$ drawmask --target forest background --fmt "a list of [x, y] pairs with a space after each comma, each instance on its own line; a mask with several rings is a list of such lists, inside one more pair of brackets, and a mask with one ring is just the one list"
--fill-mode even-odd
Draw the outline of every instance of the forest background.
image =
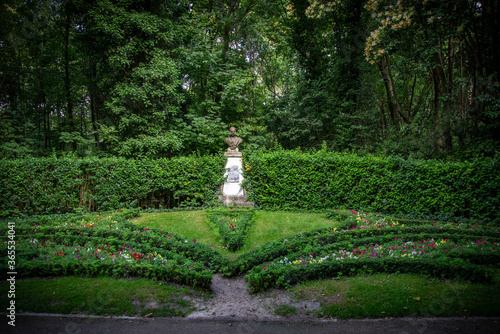
[[299, 0], [61, 0], [37, 1], [3, 0], [0, 12], [0, 158], [9, 159], [36, 156], [120, 156], [130, 158], [153, 158], [215, 153], [224, 150], [223, 138], [227, 137], [229, 126], [235, 126], [245, 142], [240, 146], [247, 152], [277, 147], [306, 150], [323, 149], [408, 158], [465, 160], [496, 155], [500, 145], [500, 4], [493, 0], [353, 0], [349, 1]]

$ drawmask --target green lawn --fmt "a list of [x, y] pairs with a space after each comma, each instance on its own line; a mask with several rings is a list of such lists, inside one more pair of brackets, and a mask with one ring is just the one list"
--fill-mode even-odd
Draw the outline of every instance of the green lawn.
[[186, 211], [178, 212], [156, 213], [141, 213], [139, 217], [133, 220], [133, 222], [146, 227], [160, 229], [174, 234], [181, 235], [191, 240], [195, 239], [199, 242], [204, 243], [215, 248], [217, 245], [217, 241], [211, 229], [205, 220], [207, 219], [205, 210], [201, 210], [199, 211]]
[[324, 214], [316, 213], [301, 213], [279, 212], [273, 212], [257, 211], [255, 214], [255, 223], [249, 235], [245, 251], [250, 250], [254, 248], [287, 236], [291, 236], [299, 233], [326, 227], [335, 227], [337, 223], [332, 220], [326, 219]]
[[255, 211], [255, 220], [249, 231], [243, 247], [236, 252], [230, 252], [223, 248], [216, 234], [209, 226], [205, 210], [198, 211], [173, 212], [157, 213], [141, 213], [140, 217], [132, 221], [149, 228], [155, 228], [184, 236], [190, 240], [195, 239], [199, 242], [204, 243], [215, 249], [227, 258], [232, 259], [250, 250], [283, 237], [294, 235], [298, 233], [325, 227], [335, 226], [336, 222], [332, 220], [326, 219], [324, 214], [318, 213], [299, 213]]
[[314, 299], [319, 301], [322, 305], [319, 315], [323, 316], [341, 318], [365, 318], [419, 316], [427, 317], [444, 316], [498, 316], [500, 312], [500, 284], [472, 284], [460, 281], [439, 280], [418, 275], [402, 274], [375, 274], [324, 280], [311, 281], [295, 286], [290, 290], [300, 299]]
[[[191, 303], [182, 298], [194, 293], [203, 294], [188, 288], [182, 288], [148, 279], [116, 279], [107, 277], [95, 278], [69, 277], [61, 277], [50, 279], [29, 279], [16, 281], [16, 307], [18, 312], [56, 313], [65, 314], [75, 313], [103, 315], [122, 315], [133, 316], [152, 313], [156, 316], [171, 316], [187, 314], [191, 311]], [[4, 310], [9, 302], [7, 296], [8, 284], [2, 283], [0, 287], [0, 304]]]

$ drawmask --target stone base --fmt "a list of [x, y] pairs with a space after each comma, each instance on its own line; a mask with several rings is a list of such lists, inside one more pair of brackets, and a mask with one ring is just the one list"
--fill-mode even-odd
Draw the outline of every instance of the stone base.
[[227, 206], [232, 206], [253, 207], [255, 203], [251, 202], [247, 202], [246, 198], [247, 198], [245, 190], [241, 186], [243, 179], [242, 171], [243, 167], [242, 162], [242, 153], [237, 150], [233, 151], [228, 151], [223, 153], [227, 158], [226, 168], [226, 172], [223, 176], [228, 177], [228, 170], [232, 167], [236, 166], [239, 173], [239, 177], [237, 182], [226, 182], [221, 186], [222, 193], [219, 197], [219, 202]]
[[253, 207], [255, 203], [246, 201], [246, 195], [241, 195], [231, 196], [225, 195], [227, 196], [221, 195], [219, 197], [219, 202], [220, 202], [224, 205], [228, 206], [247, 207]]
[[223, 153], [225, 154], [224, 155], [229, 158], [231, 157], [234, 158], [242, 158], [242, 152], [234, 151], [227, 151]]

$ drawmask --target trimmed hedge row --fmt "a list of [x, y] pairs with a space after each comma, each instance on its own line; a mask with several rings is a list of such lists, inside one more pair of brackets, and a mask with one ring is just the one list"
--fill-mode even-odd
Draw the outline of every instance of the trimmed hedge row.
[[429, 275], [441, 278], [460, 278], [476, 282], [482, 282], [487, 283], [491, 282], [496, 272], [489, 267], [470, 263], [459, 258], [449, 259], [445, 257], [433, 259], [429, 257], [423, 257], [418, 259], [398, 258], [386, 258], [382, 260], [376, 259], [358, 259], [342, 261], [327, 261], [313, 265], [301, 266], [269, 266], [265, 268], [255, 268], [248, 274], [245, 277], [249, 284], [249, 291], [253, 293], [273, 288], [287, 288], [294, 284], [310, 280], [322, 279], [347, 275], [353, 275], [364, 272], [375, 273], [411, 273]]
[[322, 229], [305, 233], [298, 235], [280, 239], [280, 240], [263, 245], [251, 251], [241, 255], [222, 269], [223, 275], [230, 276], [234, 276], [239, 275], [262, 263], [278, 260], [285, 256], [290, 256], [309, 253], [319, 254], [344, 247], [349, 247], [353, 248], [361, 246], [365, 244], [376, 243], [382, 244], [394, 239], [394, 238], [403, 236], [408, 239], [429, 239], [437, 237], [454, 241], [474, 240], [477, 238], [488, 236], [488, 240], [495, 242], [499, 242], [500, 238], [497, 233], [484, 233], [468, 230], [462, 230], [436, 227], [432, 226], [424, 226], [421, 231], [413, 227], [405, 228], [402, 235], [398, 228], [387, 227], [383, 229], [365, 229], [348, 231], [340, 233], [333, 233], [328, 229]]
[[499, 222], [500, 198], [498, 192], [500, 188], [500, 166], [497, 159], [483, 159], [468, 163], [446, 162], [391, 158], [382, 158], [349, 154], [319, 152], [315, 154], [302, 153], [297, 151], [277, 151], [279, 152], [252, 154], [245, 157], [245, 186], [250, 198], [259, 208], [276, 210], [291, 209], [308, 209], [355, 208], [371, 211], [398, 214], [432, 215], [447, 220], [451, 217], [465, 217]]
[[[126, 220], [139, 214], [136, 208], [108, 216], [109, 220], [94, 220], [98, 217], [106, 217], [106, 212], [101, 216], [97, 214], [77, 215], [62, 215], [36, 216], [13, 219], [16, 223], [16, 234], [21, 235], [25, 238], [35, 238], [41, 241], [48, 240], [64, 244], [83, 244], [91, 240], [100, 243], [107, 243], [119, 248], [125, 243], [137, 248], [146, 247], [159, 252], [164, 256], [171, 252], [170, 258], [175, 258], [179, 254], [194, 261], [198, 261], [212, 270], [217, 270], [227, 265], [228, 261], [216, 251], [204, 244], [188, 241], [183, 237], [156, 229], [148, 229], [143, 226], [134, 224]], [[93, 222], [97, 223], [95, 228], [81, 228], [80, 223], [85, 222]], [[7, 236], [7, 224], [0, 224], [0, 235]], [[120, 229], [107, 229], [106, 224], [112, 224]], [[67, 225], [72, 222], [72, 227]], [[45, 219], [52, 216], [52, 219]], [[85, 220], [79, 221], [82, 217]], [[66, 219], [61, 220], [62, 216]], [[67, 220], [71, 217], [71, 221]]]
[[138, 206], [144, 208], [169, 208], [183, 206], [199, 206], [216, 201], [216, 194], [223, 180], [225, 156], [206, 156], [198, 157], [192, 156], [172, 159], [144, 159], [138, 160], [119, 158], [109, 158], [99, 159], [95, 158], [77, 159], [37, 158], [18, 160], [0, 160], [0, 216], [14, 216], [24, 214], [39, 214], [72, 212], [78, 207], [89, 211], [106, 210], [121, 207]]
[[238, 208], [216, 207], [218, 208], [213, 208], [207, 211], [207, 215], [213, 228], [221, 238], [224, 245], [230, 251], [236, 251], [243, 246], [247, 232], [253, 221], [254, 208]]
[[[257, 153], [245, 156], [245, 187], [252, 201], [262, 209], [313, 209], [352, 208], [395, 214], [433, 215], [447, 221], [452, 217], [463, 217], [500, 222], [497, 212], [500, 208], [500, 171], [498, 159], [482, 159], [466, 163], [413, 160], [321, 152], [314, 154], [302, 153], [298, 151], [279, 151], [271, 153]], [[225, 157], [221, 155], [196, 157], [196, 156], [154, 160], [150, 159], [98, 158], [77, 159], [71, 158], [43, 158], [15, 160], [0, 160], [0, 216], [73, 212], [78, 207], [89, 211], [104, 210], [120, 207], [167, 208], [207, 205], [216, 201], [216, 194], [223, 180]]]
[[[20, 261], [16, 266], [18, 273], [17, 278], [41, 277], [64, 276], [76, 275], [80, 276], [93, 277], [103, 276], [118, 277], [126, 276], [152, 278], [160, 280], [164, 280], [206, 289], [210, 288], [212, 277], [212, 273], [206, 270], [201, 271], [193, 270], [174, 264], [166, 267], [143, 265], [136, 263], [114, 263], [94, 261], [83, 262], [79, 261], [49, 261], [35, 259], [28, 261]], [[0, 264], [1, 271], [0, 278], [4, 279], [8, 277], [7, 275], [8, 269], [6, 265]]]

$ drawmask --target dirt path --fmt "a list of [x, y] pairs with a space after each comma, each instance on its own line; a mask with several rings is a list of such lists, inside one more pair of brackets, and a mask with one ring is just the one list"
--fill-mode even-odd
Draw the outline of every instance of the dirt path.
[[194, 305], [198, 309], [186, 317], [189, 319], [230, 319], [239, 320], [244, 319], [253, 321], [276, 320], [284, 319], [283, 317], [276, 315], [274, 310], [281, 305], [286, 305], [295, 307], [298, 311], [294, 318], [314, 319], [315, 315], [307, 315], [308, 311], [313, 311], [319, 309], [320, 303], [316, 301], [299, 301], [291, 297], [289, 293], [283, 290], [275, 290], [258, 294], [249, 294], [243, 275], [237, 278], [225, 278], [218, 274], [214, 274], [211, 287], [214, 297], [208, 300], [203, 300], [199, 299], [193, 300]]

